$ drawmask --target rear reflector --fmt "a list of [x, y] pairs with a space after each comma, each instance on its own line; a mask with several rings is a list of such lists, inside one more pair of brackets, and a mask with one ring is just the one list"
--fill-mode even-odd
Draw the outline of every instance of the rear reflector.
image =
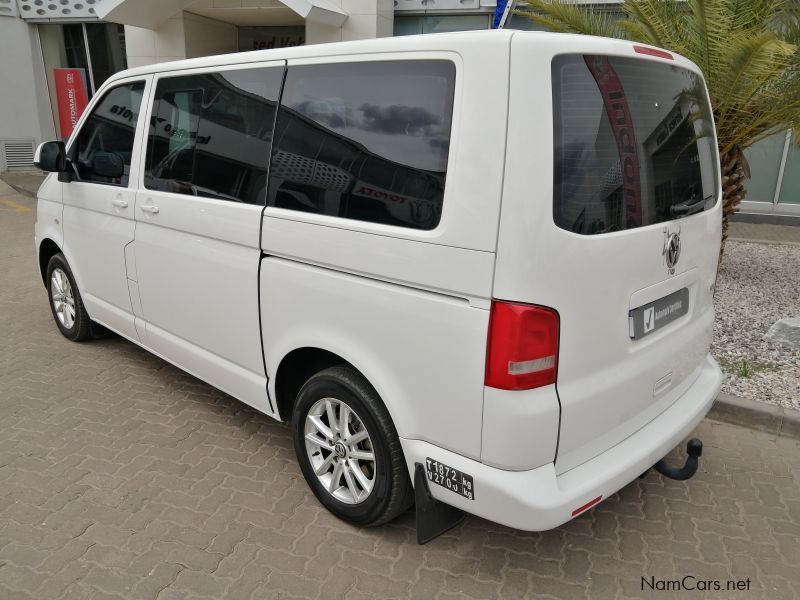
[[602, 494], [584, 505], [572, 511], [571, 516], [575, 516], [587, 510], [598, 503], [599, 503], [602, 498]]
[[668, 52], [661, 50], [644, 46], [633, 45], [633, 48], [636, 53], [658, 57], [670, 60], [674, 60], [673, 56]]
[[511, 390], [531, 389], [555, 383], [557, 370], [559, 323], [559, 315], [553, 310], [545, 307], [494, 300], [491, 307], [487, 352], [485, 384], [490, 387]]

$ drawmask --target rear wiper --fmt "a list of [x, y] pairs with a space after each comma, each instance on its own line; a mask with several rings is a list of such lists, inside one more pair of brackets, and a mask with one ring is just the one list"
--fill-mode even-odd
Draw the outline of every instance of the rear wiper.
[[670, 213], [672, 217], [685, 216], [697, 213], [702, 211], [706, 202], [713, 197], [713, 193], [701, 199], [695, 200], [691, 202], [684, 202], [673, 205], [670, 208]]

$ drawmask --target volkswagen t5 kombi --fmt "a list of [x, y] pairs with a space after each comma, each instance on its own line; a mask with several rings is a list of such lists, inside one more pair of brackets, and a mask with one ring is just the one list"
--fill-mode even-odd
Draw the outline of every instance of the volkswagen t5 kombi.
[[364, 526], [384, 523], [408, 508], [413, 498], [412, 474], [434, 500], [518, 529], [539, 530], [558, 526], [621, 488], [666, 455], [702, 419], [718, 392], [722, 374], [709, 353], [721, 223], [717, 143], [704, 80], [697, 66], [672, 53], [623, 41], [568, 35], [498, 31], [381, 39], [208, 57], [136, 68], [116, 74], [100, 88], [67, 143], [47, 142], [38, 150], [38, 166], [54, 172], [39, 189], [36, 248], [56, 325], [69, 340], [90, 340], [100, 324], [276, 419], [291, 421], [299, 464], [316, 498], [341, 519]]

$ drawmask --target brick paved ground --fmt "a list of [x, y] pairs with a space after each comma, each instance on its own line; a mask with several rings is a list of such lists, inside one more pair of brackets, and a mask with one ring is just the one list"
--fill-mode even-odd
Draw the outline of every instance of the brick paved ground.
[[[513, 531], [476, 518], [425, 547], [415, 545], [412, 513], [385, 527], [361, 531], [342, 524], [321, 508], [307, 488], [296, 465], [287, 427], [273, 422], [116, 336], [94, 343], [72, 344], [61, 337], [53, 324], [36, 270], [32, 237], [33, 201], [5, 193], [0, 204], [0, 508], [0, 599], [21, 598], [337, 598], [505, 598], [542, 597], [558, 598], [671, 597], [669, 592], [642, 592], [641, 576], [664, 580], [686, 575], [712, 579], [752, 579], [751, 589], [740, 598], [800, 598], [800, 448], [797, 442], [707, 421], [698, 430], [707, 447], [698, 476], [686, 483], [666, 481], [653, 473], [629, 486], [591, 512], [554, 531], [538, 534]], [[730, 598], [734, 595], [722, 591], [707, 597]], [[683, 593], [680, 598], [705, 597], [698, 593]]]

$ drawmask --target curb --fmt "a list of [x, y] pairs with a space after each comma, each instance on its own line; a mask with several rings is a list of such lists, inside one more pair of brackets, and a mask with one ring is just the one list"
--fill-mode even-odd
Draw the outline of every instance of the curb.
[[783, 437], [800, 439], [800, 411], [785, 408], [780, 406], [744, 399], [720, 392], [706, 417], [710, 419], [749, 428]]
[[738, 238], [730, 236], [726, 239], [726, 243], [729, 241], [735, 242], [752, 243], [770, 245], [781, 245], [800, 246], [800, 241], [780, 240], [757, 239], [755, 238]]

